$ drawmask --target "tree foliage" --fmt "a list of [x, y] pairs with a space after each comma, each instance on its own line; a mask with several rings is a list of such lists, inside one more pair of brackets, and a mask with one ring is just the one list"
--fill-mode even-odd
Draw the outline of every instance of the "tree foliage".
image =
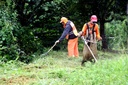
[[[0, 1], [3, 2], [0, 6], [1, 7], [0, 12], [0, 52], [1, 58], [0, 56], [1, 60], [7, 61], [5, 60], [15, 59], [19, 56], [18, 53], [18, 46], [16, 42], [17, 42], [17, 40], [13, 33], [13, 30], [19, 27], [18, 26], [17, 24], [19, 23], [16, 23], [17, 19], [16, 21], [16, 16], [17, 16], [16, 12], [12, 13], [12, 11], [9, 7], [10, 6], [6, 6], [6, 5], [10, 5], [4, 1]], [[14, 6], [14, 4], [11, 5]]]
[[[83, 18], [86, 18], [86, 16], [89, 17], [94, 14], [98, 16], [98, 18], [100, 25], [100, 32], [103, 39], [102, 42], [102, 47], [103, 49], [107, 49], [108, 48], [107, 44], [108, 45], [106, 40], [106, 36], [104, 24], [107, 22], [111, 22], [114, 18], [114, 13], [117, 13], [126, 14], [125, 11], [126, 11], [126, 7], [125, 7], [126, 5], [125, 0], [119, 1], [121, 0], [106, 0], [108, 1], [104, 0], [89, 0], [91, 1], [85, 0], [77, 0], [79, 1], [78, 4], [79, 4], [78, 9], [80, 10], [78, 10]], [[89, 21], [89, 18], [88, 19]]]
[[[127, 25], [126, 12], [126, 5], [125, 0], [119, 1], [121, 0], [107, 0], [109, 1], [101, 0], [89, 0], [91, 1], [85, 0], [0, 0], [0, 52], [1, 56], [0, 58], [5, 61], [14, 59], [27, 62], [33, 58], [32, 54], [36, 52], [43, 53], [45, 47], [49, 47], [53, 45], [55, 41], [59, 38], [63, 30], [60, 24], [59, 25], [60, 19], [63, 15], [64, 16], [72, 20], [75, 24], [78, 30], [81, 31], [83, 24], [90, 20], [90, 16], [95, 13], [98, 17], [100, 28], [101, 35], [103, 39], [102, 48], [104, 49], [117, 46], [122, 48], [125, 47], [125, 43], [128, 43], [127, 34]], [[118, 38], [117, 42], [107, 38], [109, 37], [114, 37], [115, 40], [117, 35], [118, 37]], [[65, 41], [64, 44], [62, 43], [59, 44], [60, 48], [61, 48], [66, 45]], [[118, 33], [121, 33], [119, 37]], [[122, 28], [124, 30], [119, 30]], [[27, 56], [31, 56], [32, 57], [27, 57]]]
[[124, 49], [128, 48], [128, 40], [127, 36], [128, 36], [127, 32], [128, 32], [127, 24], [128, 22], [126, 18], [122, 21], [118, 20], [116, 20], [114, 19], [111, 23], [107, 23], [105, 24], [106, 30], [105, 29], [106, 33], [107, 38], [108, 36], [107, 40], [108, 44], [108, 48], [111, 49], [117, 50]]
[[17, 17], [22, 26], [24, 26], [32, 30], [33, 30], [33, 35], [40, 39], [41, 40], [42, 40], [44, 46], [48, 46], [53, 44], [55, 40], [57, 40], [58, 37], [57, 36], [59, 35], [60, 29], [57, 28], [61, 25], [59, 25], [59, 21], [60, 17], [57, 15], [60, 13], [56, 12], [59, 10], [57, 9], [61, 9], [56, 5], [58, 5], [60, 1], [56, 0], [52, 1], [54, 0], [21, 0], [23, 1], [19, 0], [13, 0], [16, 5], [15, 9], [17, 10], [18, 16], [19, 17]]

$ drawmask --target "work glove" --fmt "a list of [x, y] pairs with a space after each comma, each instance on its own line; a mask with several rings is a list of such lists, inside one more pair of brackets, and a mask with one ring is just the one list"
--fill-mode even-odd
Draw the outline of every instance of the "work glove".
[[54, 43], [59, 43], [61, 41], [58, 40]]
[[81, 37], [82, 33], [82, 32], [81, 30], [78, 34], [78, 37]]
[[81, 36], [81, 39], [84, 40], [85, 40], [84, 36]]
[[100, 37], [99, 36], [98, 41], [101, 41], [102, 39], [102, 37]]

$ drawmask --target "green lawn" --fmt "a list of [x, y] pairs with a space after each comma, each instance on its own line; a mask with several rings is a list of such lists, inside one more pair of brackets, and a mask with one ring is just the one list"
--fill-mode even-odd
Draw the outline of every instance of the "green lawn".
[[86, 61], [85, 66], [81, 66], [82, 55], [81, 57], [81, 54], [79, 58], [75, 58], [69, 59], [67, 57], [67, 53], [65, 52], [61, 52], [51, 51], [47, 56], [39, 58], [39, 56], [36, 56], [38, 57], [34, 59], [34, 61], [28, 64], [26, 64], [19, 62], [11, 61], [7, 63], [4, 63], [0, 62], [0, 85], [128, 85], [128, 54], [115, 53], [103, 52], [98, 52], [99, 58], [97, 63], [93, 64], [89, 62], [87, 62]]

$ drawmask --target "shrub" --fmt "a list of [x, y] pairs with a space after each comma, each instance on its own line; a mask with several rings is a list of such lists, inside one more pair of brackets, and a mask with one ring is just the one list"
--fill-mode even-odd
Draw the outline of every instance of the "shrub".
[[128, 45], [125, 44], [128, 44], [128, 38], [127, 40], [128, 33], [127, 35], [128, 30], [127, 25], [127, 20], [125, 19], [122, 21], [118, 20], [114, 20], [110, 23], [106, 23], [106, 32], [108, 44], [109, 49], [117, 49], [115, 50], [119, 49], [123, 49], [121, 48], [125, 49], [128, 48]]

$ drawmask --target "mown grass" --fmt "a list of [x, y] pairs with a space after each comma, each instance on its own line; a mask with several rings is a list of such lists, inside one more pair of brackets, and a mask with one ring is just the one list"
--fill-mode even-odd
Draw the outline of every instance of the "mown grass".
[[0, 62], [0, 85], [128, 85], [128, 54], [115, 53], [103, 52], [99, 52], [99, 58], [97, 63], [93, 64], [89, 62], [87, 62], [86, 61], [85, 66], [81, 66], [82, 55], [78, 58], [67, 59], [67, 53], [65, 52], [60, 52], [52, 51], [47, 56], [39, 58], [39, 56], [36, 57], [34, 61], [28, 64], [26, 64], [19, 62], [15, 61], [11, 61], [7, 63]]

